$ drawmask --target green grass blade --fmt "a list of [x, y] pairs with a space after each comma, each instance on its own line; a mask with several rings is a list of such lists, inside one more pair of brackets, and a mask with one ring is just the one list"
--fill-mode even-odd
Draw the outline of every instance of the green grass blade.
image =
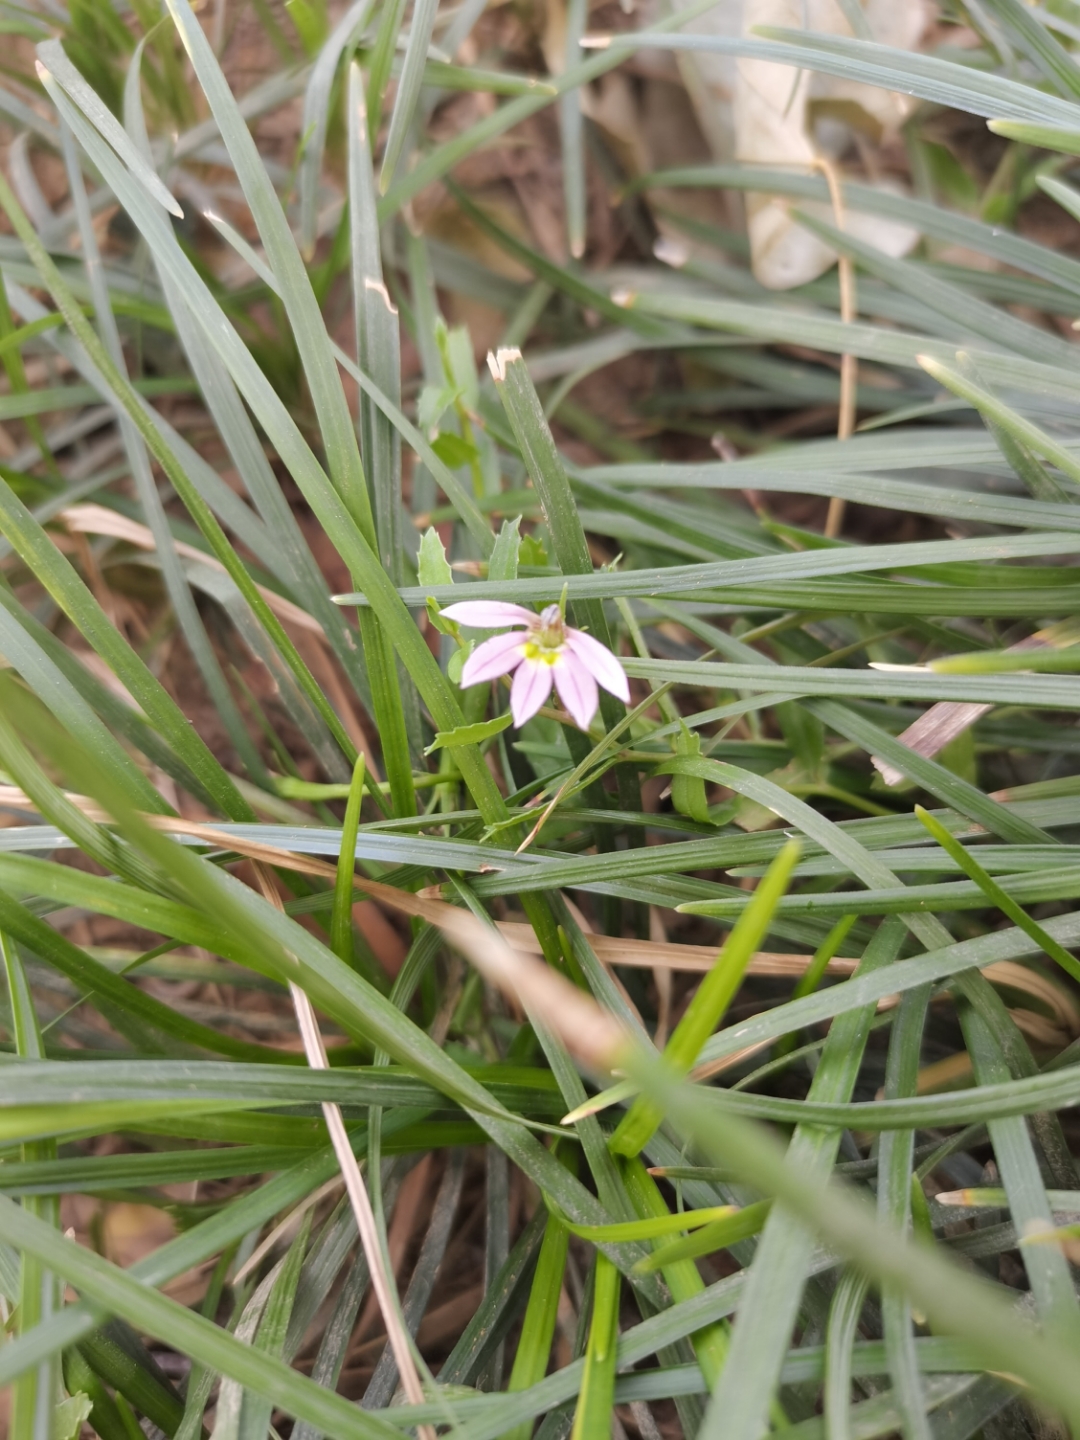
[[[404, 176], [390, 190], [380, 203], [380, 218], [385, 219], [397, 213], [425, 187], [440, 179], [470, 154], [492, 142], [511, 128], [552, 103], [558, 96], [591, 82], [623, 62], [623, 58], [613, 46], [610, 51], [586, 60], [566, 71], [541, 93], [522, 96], [499, 108], [463, 133], [434, 147]], [[662, 34], [686, 24], [713, 7], [715, 0], [694, 0], [690, 4], [660, 21], [652, 34]]]
[[378, 188], [381, 195], [386, 193], [396, 172], [416, 115], [421, 88], [425, 81], [427, 58], [438, 10], [438, 0], [415, 0], [409, 32], [382, 159]]
[[[703, 1431], [706, 1436], [760, 1434], [773, 1399], [789, 1334], [796, 1318], [813, 1246], [813, 1236], [781, 1209], [774, 1209], [769, 1215], [750, 1270], [746, 1292], [732, 1336], [730, 1352], [706, 1415]], [[874, 1012], [868, 1008], [848, 1010], [832, 1027], [811, 1085], [810, 1099], [835, 1100], [849, 1097], [856, 1081]], [[840, 1133], [800, 1127], [792, 1138], [787, 1164], [804, 1175], [809, 1184], [823, 1181], [832, 1167], [840, 1141]], [[899, 951], [904, 927], [890, 920], [877, 933], [863, 957], [861, 969], [871, 972], [888, 967]]]
[[[1031, 1133], [1023, 1122], [1013, 1118], [988, 1118], [988, 1128], [1013, 1218], [1020, 1234], [1053, 1227], [1052, 1211], [1047, 1197]], [[1023, 1257], [1036, 1308], [1046, 1329], [1066, 1338], [1080, 1333], [1080, 1312], [1064, 1254], [1054, 1246], [1025, 1247]], [[984, 1016], [972, 1005], [962, 1005], [958, 1012], [977, 1081], [983, 1084], [1005, 1082], [1010, 1072], [996, 1038]]]
[[[563, 182], [569, 254], [579, 260], [585, 253], [586, 239], [587, 201], [585, 155], [585, 123], [581, 100], [581, 91], [575, 87], [564, 91], [559, 100], [559, 114], [563, 167]], [[585, 31], [587, 12], [582, 0], [572, 0], [565, 11], [565, 69], [573, 69], [581, 60], [580, 43]]]
[[[742, 982], [746, 968], [768, 931], [773, 914], [790, 881], [791, 874], [800, 854], [800, 846], [793, 840], [782, 850], [757, 888], [749, 907], [731, 932], [713, 968], [702, 982], [665, 1048], [664, 1057], [678, 1073], [686, 1073], [693, 1067], [704, 1045], [721, 1021]], [[621, 1121], [610, 1143], [614, 1154], [635, 1157], [647, 1143], [660, 1121], [660, 1113], [642, 1096], [633, 1105]]]
[[134, 145], [121, 125], [68, 58], [59, 40], [51, 39], [37, 46], [39, 60], [102, 134], [126, 166], [155, 200], [174, 216], [183, 219], [183, 211], [152, 167]]
[[914, 813], [939, 844], [980, 889], [987, 899], [1034, 940], [1046, 954], [1075, 979], [1080, 980], [1080, 963], [1054, 939], [1016, 903], [986, 871], [976, 858], [950, 835], [935, 817], [917, 804]]
[[347, 964], [354, 964], [354, 951], [352, 917], [356, 840], [366, 773], [365, 758], [360, 754], [355, 765], [342, 828], [330, 932], [331, 948]]
[[142, 809], [152, 813], [168, 813], [169, 807], [130, 758], [106, 723], [102, 720], [53, 658], [44, 652], [34, 635], [25, 625], [18, 601], [4, 587], [0, 590], [0, 653], [33, 691], [44, 698], [59, 721], [96, 752], [102, 766], [123, 783]]
[[379, 26], [370, 58], [366, 100], [368, 131], [377, 136], [382, 124], [386, 89], [391, 73], [393, 59], [405, 13], [407, 0], [392, 0], [383, 7], [380, 15]]
[[693, 1235], [662, 1245], [644, 1261], [637, 1263], [640, 1271], [664, 1270], [679, 1261], [689, 1260], [721, 1250], [759, 1233], [771, 1208], [771, 1201], [760, 1201], [736, 1210], [733, 1214], [705, 1224]]
[[[546, 1220], [543, 1237], [508, 1386], [509, 1393], [526, 1389], [541, 1380], [546, 1373], [553, 1339], [567, 1253], [569, 1230], [558, 1217], [549, 1213]], [[508, 1433], [507, 1440], [529, 1440], [531, 1425], [523, 1425]]]
[[[400, 361], [397, 316], [384, 284], [366, 114], [359, 67], [354, 63], [349, 67], [347, 116], [349, 145], [349, 208], [353, 293], [359, 365], [395, 404], [400, 401]], [[370, 490], [379, 552], [385, 568], [400, 583], [403, 570], [400, 455], [394, 431], [366, 394], [361, 400], [360, 422], [365, 470]]]
[[[170, 11], [230, 152], [272, 268], [280, 283], [282, 298], [299, 351], [323, 436], [331, 480], [368, 547], [377, 547], [374, 519], [357, 441], [331, 345], [309, 277], [274, 189], [237, 105], [205, 37], [185, 0], [171, 0]], [[377, 724], [383, 740], [387, 773], [391, 778], [396, 809], [403, 814], [415, 813], [397, 674], [390, 645], [377, 617], [362, 617], [361, 625]]]
[[[70, 325], [173, 484], [209, 542], [214, 553], [290, 667], [304, 693], [348, 754], [353, 748], [341, 724], [284, 629], [253, 581], [218, 523], [127, 382], [76, 306], [67, 286], [21, 215], [15, 223], [22, 227], [22, 237]], [[190, 727], [185, 725], [178, 729], [169, 707], [161, 703], [150, 673], [127, 662], [121, 677], [133, 695], [141, 700], [143, 692], [152, 694], [158, 702], [152, 711], [141, 701], [151, 719], [159, 712], [174, 720], [166, 737], [183, 736], [186, 751], [200, 753]], [[123, 657], [125, 647], [119, 637], [110, 640], [98, 622], [94, 631], [109, 642], [105, 657], [116, 668], [113, 656]], [[252, 813], [230, 783], [226, 783], [235, 798], [230, 806], [221, 806], [236, 819]], [[85, 145], [88, 137], [76, 114], [68, 110], [64, 117], [78, 129]], [[51, 566], [53, 575], [75, 574], [58, 556]], [[93, 617], [96, 601], [83, 601], [82, 612]], [[225, 775], [218, 766], [214, 778]], [[174, 738], [174, 749], [181, 750]]]
[[[225, 813], [238, 820], [252, 814], [201, 740], [195, 734], [171, 698], [116, 631], [67, 560], [63, 558], [6, 483], [0, 481], [0, 526], [13, 546], [134, 697], [149, 718], [216, 799]], [[30, 249], [37, 251], [36, 259], [44, 265], [47, 279], [62, 286], [57, 273], [35, 238], [6, 183], [0, 183], [0, 199]], [[94, 344], [94, 337], [81, 313], [74, 309], [67, 312], [68, 321], [84, 331], [82, 338]], [[114, 369], [117, 390], [131, 395], [130, 389]], [[132, 394], [132, 409], [141, 417], [142, 410]], [[67, 299], [69, 294], [63, 286], [60, 293]], [[99, 359], [109, 363], [102, 350]]]
[[[881, 1297], [884, 1338], [894, 1391], [904, 1416], [904, 1433], [911, 1440], [928, 1440], [931, 1433], [914, 1347], [913, 1317], [909, 1300], [893, 1286], [884, 1286]], [[916, 1093], [923, 1033], [932, 989], [926, 986], [905, 993], [890, 1038], [884, 1089], [887, 1099]], [[879, 1154], [878, 1215], [883, 1224], [907, 1234], [911, 1232], [912, 1184], [914, 1132], [889, 1130], [883, 1134]]]
[[[60, 1391], [59, 1357], [55, 1354], [34, 1370], [25, 1372], [11, 1389], [10, 1432], [13, 1440], [35, 1440], [51, 1431], [54, 1411]], [[17, 1054], [28, 1059], [40, 1059], [45, 1050], [23, 962], [10, 932], [0, 920], [0, 959], [3, 963], [12, 1028]], [[47, 1322], [62, 1303], [57, 1279], [38, 1257], [22, 1254], [17, 1299], [17, 1333], [22, 1335]], [[40, 1224], [56, 1230], [60, 1220], [59, 1203], [54, 1197], [27, 1197], [23, 1201], [23, 1209]], [[23, 1144], [20, 1156], [25, 1163], [46, 1162], [56, 1159], [56, 1142], [43, 1140]]]
[[1059, 123], [1066, 128], [1075, 123], [1069, 102], [1024, 84], [934, 56], [841, 36], [770, 27], [758, 27], [755, 34], [763, 38], [646, 32], [600, 38], [606, 50], [624, 52], [641, 48], [727, 54], [806, 69], [913, 95], [932, 102], [985, 117], [997, 117], [1034, 125]]
[[837, 1287], [830, 1307], [826, 1337], [824, 1389], [824, 1415], [827, 1440], [852, 1440], [851, 1409], [853, 1350], [858, 1332], [858, 1326], [869, 1286], [869, 1280], [855, 1269], [846, 1269]]
[[597, 1253], [592, 1312], [583, 1376], [570, 1440], [585, 1440], [610, 1433], [613, 1414], [621, 1277], [614, 1265], [601, 1253]]
[[1019, 0], [987, 0], [987, 9], [1005, 32], [1011, 44], [1030, 59], [1061, 95], [1074, 99], [1080, 98], [1080, 69], [1070, 53], [1056, 38], [1047, 24], [1034, 16]]
[[985, 388], [932, 357], [924, 356], [919, 362], [924, 370], [958, 397], [965, 400], [1022, 444], [1055, 465], [1073, 481], [1080, 480], [1080, 464], [1069, 450], [1040, 428], [1020, 415]]
[[312, 67], [304, 93], [303, 117], [301, 124], [301, 150], [297, 171], [299, 200], [298, 211], [299, 244], [303, 255], [309, 259], [315, 254], [318, 186], [322, 169], [330, 118], [330, 107], [341, 59], [364, 28], [373, 7], [373, 0], [355, 0], [341, 16], [323, 45]]
[[[119, 422], [140, 505], [152, 534], [169, 597], [187, 645], [201, 673], [216, 710], [235, 748], [252, 778], [263, 778], [265, 769], [229, 689], [198, 612], [184, 571], [174, 547], [165, 512], [154, 482], [148, 452], [132, 421], [126, 415]], [[121, 342], [102, 273], [100, 256], [70, 128], [62, 123], [63, 152], [101, 340], [121, 378], [128, 379]]]

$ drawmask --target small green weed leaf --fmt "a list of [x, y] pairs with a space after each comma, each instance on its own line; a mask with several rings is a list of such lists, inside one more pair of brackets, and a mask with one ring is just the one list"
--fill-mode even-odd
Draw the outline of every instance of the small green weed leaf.
[[88, 1420], [94, 1405], [89, 1395], [80, 1391], [58, 1402], [54, 1408], [50, 1430], [50, 1440], [76, 1440], [84, 1423]]
[[[706, 797], [704, 780], [696, 776], [677, 774], [672, 777], [671, 788], [672, 804], [677, 813], [684, 815], [700, 823], [711, 823]], [[685, 724], [680, 724], [680, 730], [674, 737], [675, 754], [682, 755], [700, 755], [700, 735], [688, 730]]]
[[425, 433], [435, 430], [446, 411], [454, 405], [461, 395], [461, 390], [450, 382], [441, 386], [433, 385], [425, 385], [421, 390], [417, 404], [417, 423]]
[[527, 534], [521, 538], [518, 557], [519, 565], [527, 567], [545, 567], [550, 563], [546, 547], [542, 539], [534, 534]]
[[[460, 684], [465, 662], [474, 649], [474, 641], [469, 641], [452, 654], [447, 664], [447, 675], [452, 684]], [[456, 732], [468, 727], [455, 727]], [[456, 733], [454, 732], [441, 732], [445, 733]]]
[[479, 452], [475, 446], [451, 431], [443, 431], [431, 442], [432, 450], [445, 464], [454, 469], [471, 464], [479, 458]]
[[418, 556], [418, 573], [419, 583], [423, 586], [453, 583], [453, 572], [449, 563], [443, 543], [436, 530], [432, 527], [425, 531], [421, 538]]
[[520, 516], [512, 520], [504, 520], [488, 562], [488, 578], [495, 581], [516, 580], [518, 571], [520, 539], [519, 534]]
[[510, 727], [513, 717], [508, 713], [489, 720], [463, 726], [449, 732], [437, 732], [433, 741], [425, 750], [425, 755], [444, 748], [451, 748], [467, 744], [479, 744], [493, 737]]

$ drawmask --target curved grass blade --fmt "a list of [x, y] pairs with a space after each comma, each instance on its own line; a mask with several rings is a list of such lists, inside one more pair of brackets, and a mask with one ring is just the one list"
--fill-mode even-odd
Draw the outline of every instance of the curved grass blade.
[[646, 1260], [639, 1261], [636, 1268], [641, 1271], [663, 1270], [676, 1262], [714, 1253], [758, 1234], [761, 1230], [771, 1208], [772, 1201], [759, 1201], [741, 1208], [727, 1207], [732, 1213], [704, 1225], [694, 1234], [658, 1247]]
[[1076, 126], [1071, 103], [1024, 84], [933, 56], [858, 39], [777, 27], [757, 26], [754, 37], [688, 34], [663, 34], [653, 30], [624, 35], [586, 37], [583, 44], [609, 53], [649, 48], [665, 50], [726, 54], [830, 74], [846, 80], [899, 91], [939, 104], [978, 115], [1039, 126], [1057, 123], [1066, 129]]
[[183, 219], [183, 211], [149, 163], [133, 144], [121, 125], [66, 55], [59, 39], [50, 39], [37, 45], [37, 53], [43, 66], [56, 80], [102, 134], [121, 160], [154, 199], [175, 217]]
[[[250, 775], [257, 780], [265, 777], [265, 768], [244, 723], [209, 640], [174, 545], [165, 513], [154, 482], [148, 452], [131, 418], [121, 414], [119, 423], [140, 506], [153, 536], [169, 598], [186, 643], [209, 691], [210, 697], [232, 743]], [[101, 341], [121, 378], [129, 380], [118, 330], [103, 275], [100, 255], [70, 129], [61, 119], [61, 131], [66, 168]]]
[[1076, 980], [1080, 980], [1080, 963], [1061, 945], [1056, 941], [1009, 896], [969, 851], [955, 840], [933, 815], [929, 814], [922, 806], [916, 805], [913, 812], [937, 842], [980, 889], [987, 899], [1036, 942], [1044, 952]]
[[[775, 910], [788, 885], [801, 848], [793, 840], [784, 847], [757, 888], [747, 910], [731, 932], [712, 970], [703, 980], [664, 1050], [665, 1059], [677, 1073], [685, 1074], [693, 1067], [707, 1039], [716, 1029], [741, 984], [748, 963], [766, 935]], [[638, 1098], [623, 1118], [609, 1143], [614, 1154], [636, 1157], [655, 1131], [662, 1117], [644, 1096]]]
[[[237, 820], [254, 816], [212, 754], [186, 721], [173, 700], [117, 632], [68, 561], [59, 552], [8, 485], [0, 479], [0, 526], [17, 552], [96, 651], [101, 655], [175, 752], [193, 772], [226, 815]], [[0, 202], [11, 198], [5, 184], [0, 180]]]
[[1012, 44], [1029, 58], [1061, 95], [1074, 100], [1080, 98], [1080, 69], [1067, 49], [1058, 41], [1045, 21], [1038, 19], [1018, 0], [986, 0], [987, 9], [1002, 27]]
[[[884, 1285], [881, 1297], [883, 1331], [890, 1374], [904, 1420], [904, 1433], [911, 1440], [929, 1440], [931, 1431], [927, 1416], [927, 1403], [917, 1364], [912, 1310], [908, 1298], [892, 1285]], [[904, 993], [890, 1037], [884, 1088], [886, 1099], [916, 1094], [923, 1033], [931, 994], [930, 985]], [[891, 1130], [883, 1134], [879, 1152], [878, 1215], [883, 1224], [906, 1235], [912, 1231], [912, 1187], [919, 1182], [913, 1178], [914, 1132]]]
[[[296, 675], [299, 686], [348, 753], [353, 749], [341, 724], [284, 629], [253, 581], [205, 501], [195, 488], [135, 394], [76, 306], [70, 291], [21, 213], [8, 212], [68, 323], [173, 484], [209, 542], [213, 552]], [[125, 662], [121, 678], [151, 718], [160, 711], [172, 719], [172, 712], [158, 700], [155, 680], [144, 667]], [[185, 722], [179, 729], [174, 720], [169, 731], [163, 731], [181, 754], [201, 753], [193, 731]], [[111, 640], [98, 622], [93, 632], [107, 642], [108, 652], [100, 652], [115, 668], [126, 647], [120, 637]], [[237, 819], [251, 817], [251, 810], [227, 780], [235, 799], [230, 807], [219, 801], [226, 813]], [[65, 109], [62, 97], [55, 97], [68, 123], [78, 130], [84, 146], [90, 138], [76, 113]], [[53, 576], [75, 575], [58, 555], [48, 568]], [[83, 614], [95, 618], [96, 600], [81, 604]], [[152, 695], [157, 703], [150, 710], [143, 695]], [[215, 762], [215, 779], [225, 774]], [[175, 736], [181, 735], [186, 743], [182, 751]], [[9, 203], [0, 188], [0, 203]]]
[[140, 808], [152, 813], [169, 813], [171, 809], [130, 758], [113, 734], [54, 659], [49, 656], [25, 626], [18, 601], [4, 586], [0, 588], [0, 653], [33, 691], [46, 700], [57, 719], [99, 755], [100, 763], [125, 785]]
[[[358, 444], [329, 339], [309, 277], [272, 184], [218, 63], [186, 0], [169, 0], [169, 9], [222, 134], [281, 289], [282, 298], [298, 348], [322, 434], [331, 480], [367, 547], [377, 548], [374, 519]], [[396, 808], [402, 814], [415, 814], [415, 803], [397, 672], [390, 644], [377, 615], [360, 617], [375, 713]]]

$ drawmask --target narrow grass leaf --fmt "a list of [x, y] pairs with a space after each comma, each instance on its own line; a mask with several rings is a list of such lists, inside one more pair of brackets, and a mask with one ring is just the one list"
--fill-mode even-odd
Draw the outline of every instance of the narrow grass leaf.
[[1035, 941], [1044, 952], [1076, 980], [1080, 980], [1080, 963], [1061, 945], [1050, 936], [988, 873], [971, 852], [954, 839], [935, 817], [927, 812], [922, 806], [916, 805], [913, 812], [938, 843], [981, 890], [988, 900]]
[[[555, 1215], [549, 1212], [546, 1219], [543, 1236], [508, 1385], [509, 1393], [527, 1389], [542, 1379], [547, 1371], [563, 1282], [569, 1235], [566, 1225]], [[528, 1440], [532, 1430], [531, 1425], [523, 1425], [508, 1433], [507, 1440]]]
[[[702, 982], [665, 1048], [665, 1059], [680, 1073], [685, 1073], [693, 1067], [707, 1039], [715, 1031], [741, 984], [746, 968], [768, 930], [774, 912], [789, 883], [792, 871], [799, 857], [800, 846], [792, 840], [779, 854], [758, 886], [750, 905], [731, 932], [713, 968]], [[639, 1097], [621, 1121], [610, 1142], [613, 1152], [628, 1157], [636, 1156], [647, 1143], [660, 1121], [661, 1115], [646, 1097]]]
[[414, 0], [412, 17], [382, 159], [378, 191], [385, 195], [396, 172], [416, 116], [421, 88], [425, 80], [429, 48], [438, 10], [438, 0]]
[[613, 1416], [621, 1278], [619, 1272], [603, 1253], [596, 1254], [592, 1312], [584, 1369], [570, 1440], [586, 1440], [609, 1433]]
[[353, 921], [353, 884], [356, 861], [356, 839], [366, 774], [365, 758], [361, 754], [356, 761], [348, 794], [346, 809], [342, 824], [341, 843], [337, 867], [330, 935], [331, 947], [335, 954], [347, 964], [354, 964]]

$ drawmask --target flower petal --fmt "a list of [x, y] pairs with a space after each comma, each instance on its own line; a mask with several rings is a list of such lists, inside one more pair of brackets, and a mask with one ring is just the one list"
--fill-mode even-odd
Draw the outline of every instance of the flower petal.
[[550, 693], [553, 680], [553, 667], [542, 661], [523, 659], [517, 668], [511, 690], [510, 705], [515, 726], [520, 727], [536, 714]]
[[584, 661], [572, 652], [565, 649], [553, 669], [555, 685], [559, 695], [568, 712], [582, 731], [587, 731], [598, 707], [598, 691], [595, 679]]
[[445, 617], [474, 629], [499, 629], [513, 625], [529, 625], [537, 620], [535, 613], [521, 606], [507, 602], [489, 601], [460, 601], [444, 607], [441, 612]]
[[626, 675], [617, 657], [607, 648], [590, 635], [578, 629], [568, 628], [564, 648], [579, 659], [602, 687], [625, 702], [629, 702], [630, 694]]
[[497, 678], [514, 670], [520, 662], [523, 654], [525, 641], [520, 631], [512, 631], [495, 636], [485, 641], [477, 647], [464, 663], [461, 676], [461, 687], [465, 688]]

